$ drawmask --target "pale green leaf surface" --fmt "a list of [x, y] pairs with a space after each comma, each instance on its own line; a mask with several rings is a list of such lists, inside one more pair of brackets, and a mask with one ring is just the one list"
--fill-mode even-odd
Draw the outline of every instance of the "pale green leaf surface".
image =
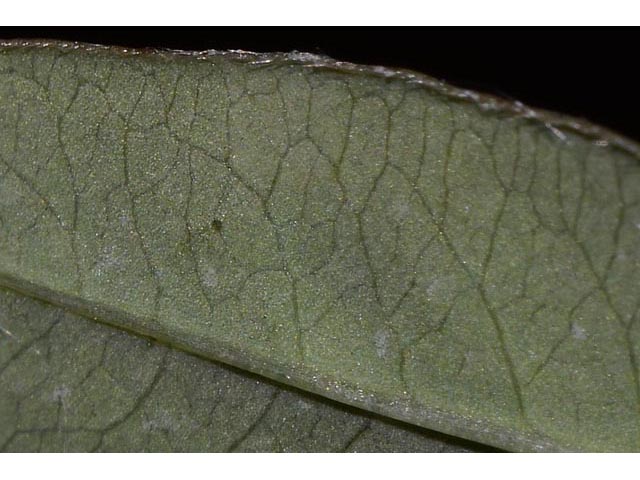
[[366, 414], [318, 397], [282, 387], [104, 325], [15, 293], [0, 290], [0, 317], [3, 329], [0, 340], [0, 451], [195, 451], [341, 452], [454, 452], [475, 451], [483, 447], [452, 439], [437, 433]]
[[640, 387], [638, 379], [640, 254], [640, 166], [632, 144], [589, 127], [447, 88], [421, 76], [335, 64], [312, 56], [142, 53], [87, 47], [6, 45], [0, 51], [0, 283], [95, 318], [271, 378], [358, 407], [446, 433], [514, 450], [640, 450]]

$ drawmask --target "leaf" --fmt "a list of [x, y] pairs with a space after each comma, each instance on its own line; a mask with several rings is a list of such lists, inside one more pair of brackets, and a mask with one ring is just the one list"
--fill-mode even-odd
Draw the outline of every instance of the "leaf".
[[12, 292], [0, 291], [0, 311], [4, 333], [0, 343], [0, 451], [260, 451], [427, 451], [465, 451], [481, 448], [443, 435], [369, 415], [309, 394], [286, 388], [83, 318], [60, 309]]
[[355, 407], [438, 431], [511, 450], [640, 450], [640, 383], [638, 377], [640, 254], [640, 168], [635, 144], [592, 126], [441, 85], [417, 74], [348, 65], [309, 55], [143, 52], [80, 45], [7, 43], [0, 52], [0, 284], [121, 328]]

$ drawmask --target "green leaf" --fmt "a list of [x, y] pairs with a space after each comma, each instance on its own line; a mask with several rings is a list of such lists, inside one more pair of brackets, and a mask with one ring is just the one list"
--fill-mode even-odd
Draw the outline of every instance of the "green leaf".
[[[0, 48], [0, 284], [95, 319], [334, 400], [426, 428], [512, 450], [640, 450], [640, 384], [638, 375], [640, 255], [640, 167], [635, 144], [595, 127], [452, 88], [416, 74], [341, 64], [309, 55], [141, 52], [78, 45], [13, 43]], [[101, 390], [86, 393], [89, 402], [100, 403]]]
[[66, 312], [62, 309], [10, 292], [0, 290], [0, 315], [3, 335], [0, 344], [0, 451], [273, 451], [462, 452], [483, 447], [355, 410], [321, 398], [275, 384]]

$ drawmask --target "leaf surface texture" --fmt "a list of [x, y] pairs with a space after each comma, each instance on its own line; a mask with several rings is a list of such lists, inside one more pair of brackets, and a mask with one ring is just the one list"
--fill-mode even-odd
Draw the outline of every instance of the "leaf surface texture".
[[[439, 85], [420, 76], [338, 64], [303, 55], [134, 53], [108, 48], [57, 45], [5, 45], [0, 51], [0, 279], [1, 285], [208, 359], [222, 362], [340, 402], [426, 428], [510, 450], [640, 450], [640, 384], [638, 379], [640, 254], [640, 167], [636, 154], [571, 123], [547, 120]], [[148, 361], [163, 362], [158, 346]]]

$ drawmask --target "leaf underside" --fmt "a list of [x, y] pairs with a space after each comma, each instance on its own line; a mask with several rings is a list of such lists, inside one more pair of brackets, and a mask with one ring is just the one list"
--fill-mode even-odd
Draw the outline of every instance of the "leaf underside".
[[[345, 65], [307, 55], [143, 52], [80, 45], [12, 43], [0, 47], [0, 285], [5, 286], [0, 307], [0, 447], [15, 450], [279, 450], [454, 451], [480, 448], [419, 427], [509, 450], [640, 450], [640, 383], [638, 375], [640, 296], [640, 165], [632, 144], [571, 120], [554, 118], [446, 87], [420, 75]], [[314, 394], [362, 409], [349, 409]]]
[[60, 308], [8, 291], [0, 291], [0, 313], [5, 331], [11, 333], [10, 341], [3, 341], [0, 358], [0, 451], [72, 451], [231, 452], [235, 451], [324, 452], [453, 452], [483, 451], [487, 448], [399, 422], [358, 411], [313, 395], [287, 388], [70, 313]]

